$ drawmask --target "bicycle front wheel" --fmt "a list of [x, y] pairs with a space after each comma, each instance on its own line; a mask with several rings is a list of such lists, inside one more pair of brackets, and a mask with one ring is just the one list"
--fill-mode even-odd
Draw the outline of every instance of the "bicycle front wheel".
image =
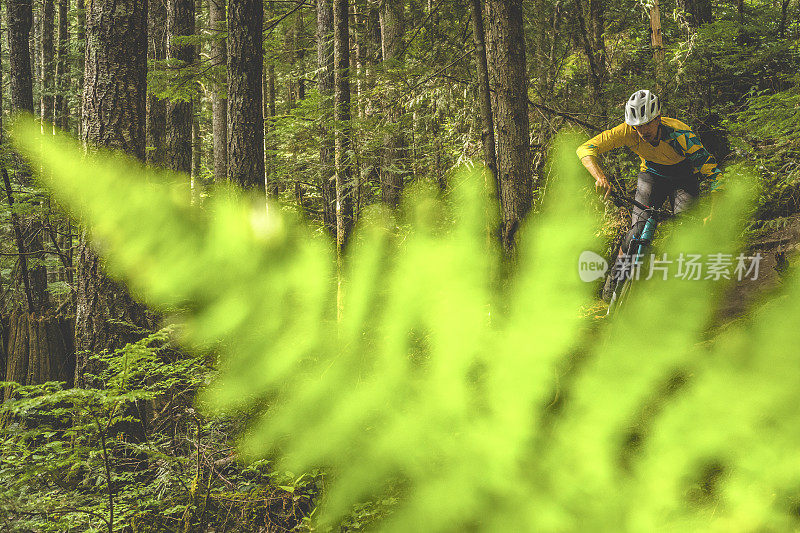
[[632, 288], [634, 279], [629, 276], [623, 281], [617, 282], [617, 287], [614, 292], [608, 308], [607, 315], [610, 315], [618, 312], [621, 306], [625, 305], [629, 298]]
[[633, 283], [638, 277], [634, 274], [639, 271], [636, 266], [631, 266], [627, 271], [622, 274], [622, 279], [615, 281], [611, 281], [614, 285], [612, 294], [609, 303], [608, 309], [606, 314], [609, 315], [619, 311], [617, 310], [628, 301], [632, 289]]

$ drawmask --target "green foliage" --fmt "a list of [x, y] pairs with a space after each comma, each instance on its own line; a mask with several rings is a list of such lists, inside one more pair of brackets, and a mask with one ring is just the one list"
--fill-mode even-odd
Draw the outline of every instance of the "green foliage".
[[759, 203], [762, 218], [795, 213], [800, 206], [800, 191], [798, 191], [800, 144], [797, 139], [800, 132], [800, 92], [798, 88], [799, 78], [795, 75], [794, 86], [780, 92], [762, 91], [755, 91], [747, 98], [745, 106], [729, 124], [730, 131], [736, 136], [736, 149], [742, 157], [758, 161], [764, 183]]
[[[205, 383], [210, 373], [205, 356], [190, 357], [175, 350], [172, 328], [166, 328], [112, 353], [91, 355], [90, 364], [98, 371], [85, 377], [98, 388], [64, 390], [59, 383], [26, 386], [4, 383], [14, 389], [14, 398], [0, 405], [0, 414], [4, 421], [0, 434], [3, 453], [0, 462], [0, 528], [4, 531], [107, 531], [111, 517], [109, 500], [113, 501], [113, 530], [154, 532], [214, 528], [221, 530], [246, 532], [259, 523], [289, 530], [306, 522], [322, 476], [318, 474], [298, 476], [277, 472], [269, 461], [257, 461], [242, 469], [236, 464], [226, 437], [237, 424], [234, 420], [205, 419], [190, 406], [197, 387]], [[136, 436], [143, 410], [149, 425], [145, 437]]]
[[[215, 66], [208, 64], [208, 59], [204, 57], [191, 64], [176, 59], [152, 60], [148, 62], [147, 91], [159, 98], [177, 101], [192, 101], [202, 95], [204, 86], [214, 84], [215, 90], [220, 91], [220, 96], [224, 98], [226, 91], [226, 69], [224, 65]], [[193, 46], [197, 50], [201, 50], [214, 41], [225, 38], [226, 33], [205, 32], [196, 35], [172, 37], [172, 41], [175, 46]]]
[[781, 141], [787, 144], [797, 144], [797, 139], [800, 134], [800, 95], [796, 87], [777, 93], [760, 92], [749, 98], [747, 108], [738, 115], [737, 132], [747, 136], [751, 139], [758, 139], [762, 142], [777, 142]]
[[[93, 364], [101, 370], [95, 375], [87, 375], [88, 379], [107, 384], [104, 389], [63, 389], [60, 383], [24, 386], [6, 383], [14, 392], [14, 397], [0, 406], [4, 422], [0, 435], [3, 451], [0, 475], [3, 489], [0, 495], [1, 523], [12, 530], [62, 531], [78, 527], [85, 531], [104, 531], [110, 518], [108, 502], [109, 483], [106, 466], [112, 469], [111, 479], [116, 523], [133, 523], [153, 501], [153, 495], [165, 489], [157, 483], [147, 484], [147, 474], [129, 466], [143, 460], [136, 455], [146, 449], [151, 458], [165, 455], [156, 453], [159, 446], [140, 446], [113, 437], [119, 428], [139, 424], [130, 407], [145, 401], [151, 401], [174, 389], [174, 380], [195, 381], [203, 365], [200, 359], [186, 359], [171, 363], [161, 359], [168, 348], [169, 330], [162, 330], [115, 353], [92, 356]], [[156, 489], [148, 496], [148, 488]]]
[[159, 98], [177, 101], [193, 101], [201, 92], [201, 83], [205, 84], [223, 78], [226, 72], [218, 67], [210, 67], [199, 64], [186, 65], [182, 61], [170, 59], [162, 61], [151, 61], [149, 66], [147, 84], [148, 82], [148, 92]]
[[[51, 172], [45, 176], [54, 193], [90, 223], [111, 271], [152, 304], [178, 310], [183, 342], [219, 353], [220, 376], [202, 392], [200, 405], [210, 413], [247, 412], [250, 423], [238, 446], [245, 458], [270, 457], [296, 472], [323, 466], [329, 473], [321, 523], [346, 514], [358, 501], [385, 501], [395, 510], [378, 524], [383, 530], [590, 531], [647, 531], [669, 528], [683, 531], [786, 530], [799, 527], [800, 480], [795, 459], [798, 368], [794, 360], [799, 279], [791, 276], [783, 293], [746, 318], [716, 333], [707, 330], [724, 283], [656, 278], [637, 283], [630, 303], [608, 324], [581, 317], [580, 307], [591, 302], [590, 287], [574, 274], [579, 252], [594, 246], [595, 210], [585, 208], [584, 177], [575, 168], [572, 139], [557, 145], [557, 179], [551, 179], [541, 212], [522, 230], [514, 275], [504, 282], [498, 278], [496, 253], [485, 232], [494, 218], [487, 211], [480, 179], [468, 173], [455, 178], [451, 195], [443, 201], [423, 185], [407, 196], [399, 219], [378, 208], [362, 219], [342, 272], [337, 277], [330, 245], [291, 219], [231, 191], [218, 191], [203, 207], [188, 205], [186, 192], [153, 177], [146, 183], [130, 161], [107, 154], [85, 158], [65, 139], [42, 142], [33, 124], [16, 127], [16, 142]], [[680, 253], [733, 253], [750, 203], [752, 178], [746, 173], [730, 181], [709, 225], [691, 219], [669, 231], [662, 248], [674, 258]], [[381, 515], [377, 505], [363, 516]]]

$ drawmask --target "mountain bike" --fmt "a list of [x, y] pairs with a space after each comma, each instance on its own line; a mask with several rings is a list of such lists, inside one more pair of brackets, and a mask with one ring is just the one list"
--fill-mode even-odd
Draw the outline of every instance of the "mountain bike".
[[617, 206], [627, 208], [632, 212], [633, 208], [637, 207], [644, 213], [644, 220], [639, 220], [627, 233], [623, 238], [621, 243], [617, 248], [624, 252], [616, 258], [617, 264], [613, 264], [609, 272], [611, 286], [611, 296], [606, 315], [610, 315], [617, 311], [628, 299], [634, 282], [637, 278], [642, 265], [645, 254], [653, 240], [658, 224], [674, 216], [671, 210], [647, 206], [630, 197], [621, 194], [612, 189], [610, 195], [613, 203]]

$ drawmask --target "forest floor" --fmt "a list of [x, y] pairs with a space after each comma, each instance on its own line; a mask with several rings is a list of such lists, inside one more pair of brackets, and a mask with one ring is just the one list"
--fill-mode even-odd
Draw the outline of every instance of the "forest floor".
[[800, 246], [800, 214], [778, 220], [773, 224], [766, 223], [749, 244], [745, 250], [746, 255], [753, 256], [761, 254], [757, 279], [746, 279], [732, 282], [722, 297], [714, 322], [717, 325], [722, 325], [743, 317], [758, 306], [780, 291], [783, 280], [790, 269]]

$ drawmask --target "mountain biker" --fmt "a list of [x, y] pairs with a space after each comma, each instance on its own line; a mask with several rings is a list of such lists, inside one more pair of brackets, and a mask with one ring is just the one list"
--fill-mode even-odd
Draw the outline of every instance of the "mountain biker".
[[[597, 159], [598, 154], [627, 145], [641, 160], [635, 197], [637, 201], [647, 206], [660, 207], [668, 196], [675, 214], [685, 211], [699, 195], [699, 185], [701, 181], [708, 181], [712, 192], [720, 187], [718, 179], [721, 173], [714, 158], [704, 147], [690, 127], [678, 120], [662, 116], [659, 98], [649, 90], [638, 90], [631, 95], [625, 106], [625, 122], [588, 140], [577, 149], [577, 155], [595, 180], [595, 189], [605, 189], [605, 199], [611, 191], [611, 185]], [[631, 224], [632, 232], [646, 217], [638, 207], [633, 209]]]

